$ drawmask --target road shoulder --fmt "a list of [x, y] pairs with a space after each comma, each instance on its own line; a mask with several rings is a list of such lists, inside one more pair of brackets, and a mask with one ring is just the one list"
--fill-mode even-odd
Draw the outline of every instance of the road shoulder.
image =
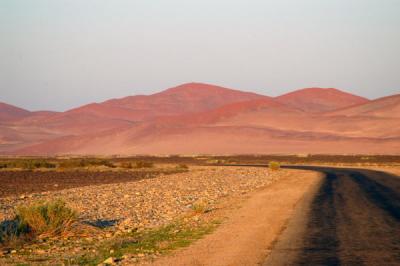
[[316, 187], [320, 182], [322, 175], [316, 172], [296, 170], [290, 170], [290, 173], [276, 182], [259, 191], [255, 192], [249, 199], [242, 203], [241, 207], [228, 215], [228, 219], [213, 233], [198, 241], [189, 247], [185, 249], [177, 251], [169, 256], [164, 257], [152, 263], [152, 265], [251, 265], [262, 264], [265, 260], [279, 235], [285, 228], [297, 205], [309, 191]]

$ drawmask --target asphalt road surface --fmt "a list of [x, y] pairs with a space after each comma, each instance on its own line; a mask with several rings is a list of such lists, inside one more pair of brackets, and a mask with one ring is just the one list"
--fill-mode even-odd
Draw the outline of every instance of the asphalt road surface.
[[274, 246], [264, 265], [396, 265], [400, 265], [400, 177], [383, 172], [363, 169], [335, 168], [308, 166], [290, 166], [286, 168], [313, 170], [323, 172], [326, 176], [319, 186], [299, 204], [292, 218]]

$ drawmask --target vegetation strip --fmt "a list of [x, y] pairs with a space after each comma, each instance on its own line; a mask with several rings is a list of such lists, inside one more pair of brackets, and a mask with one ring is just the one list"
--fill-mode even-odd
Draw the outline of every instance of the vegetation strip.
[[212, 232], [221, 223], [216, 220], [210, 222], [190, 223], [181, 220], [159, 228], [146, 230], [141, 232], [135, 232], [121, 236], [115, 239], [103, 242], [94, 254], [87, 253], [63, 262], [68, 265], [72, 264], [85, 265], [97, 265], [105, 261], [114, 262], [120, 261], [124, 259], [129, 259], [134, 262], [147, 256], [154, 258], [167, 253], [178, 248], [185, 247], [189, 245], [193, 242]]
[[[200, 219], [198, 216], [207, 212], [206, 206], [201, 208], [193, 208], [193, 212], [185, 217], [167, 225], [156, 228], [141, 230], [136, 230], [116, 236], [108, 240], [104, 240], [97, 243], [87, 242], [82, 244], [80, 248], [83, 248], [84, 252], [77, 256], [66, 259], [62, 262], [66, 265], [97, 265], [103, 262], [115, 262], [128, 258], [135, 262], [138, 259], [151, 256], [153, 258], [166, 253], [177, 248], [188, 246], [192, 242], [213, 231], [219, 223], [216, 219], [208, 221]], [[16, 215], [15, 219], [9, 222], [10, 226], [0, 228], [0, 246], [25, 250], [23, 247], [29, 247], [30, 244], [35, 244], [42, 248], [35, 251], [44, 250], [53, 242], [49, 241], [47, 246], [45, 241], [53, 239], [55, 242], [69, 237], [76, 238], [82, 232], [80, 224], [77, 220], [77, 213], [73, 210], [67, 207], [63, 201], [59, 200], [51, 202], [41, 202], [26, 206], [18, 206], [16, 209]], [[27, 252], [25, 260], [33, 263], [49, 261], [55, 259], [51, 256], [43, 257], [39, 254], [35, 255]], [[20, 253], [22, 256], [25, 252]]]

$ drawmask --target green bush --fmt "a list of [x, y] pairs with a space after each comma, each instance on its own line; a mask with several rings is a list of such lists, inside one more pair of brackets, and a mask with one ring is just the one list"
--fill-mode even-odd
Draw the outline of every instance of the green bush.
[[269, 162], [269, 169], [275, 171], [279, 170], [280, 168], [280, 163], [278, 162], [273, 161]]
[[28, 234], [33, 237], [42, 238], [64, 235], [70, 231], [77, 219], [77, 213], [73, 210], [67, 207], [65, 203], [61, 200], [56, 200], [51, 202], [41, 202], [26, 206], [20, 206], [16, 208], [16, 220], [18, 224], [18, 232]]

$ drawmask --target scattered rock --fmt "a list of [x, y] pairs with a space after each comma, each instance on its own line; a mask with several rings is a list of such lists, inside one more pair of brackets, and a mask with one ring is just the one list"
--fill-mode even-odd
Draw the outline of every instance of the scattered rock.
[[38, 249], [34, 251], [36, 252], [34, 253], [38, 254], [43, 255], [41, 254], [46, 254], [46, 251], [41, 249]]
[[[227, 196], [240, 195], [264, 186], [272, 182], [280, 176], [284, 171], [269, 174], [266, 169], [260, 168], [194, 166], [189, 172], [169, 175], [161, 175], [155, 178], [123, 183], [95, 185], [57, 191], [38, 193], [32, 198], [25, 195], [4, 198], [0, 198], [0, 222], [15, 217], [14, 208], [22, 202], [28, 204], [39, 198], [44, 201], [60, 198], [66, 201], [68, 205], [80, 213], [80, 220], [89, 221], [100, 228], [105, 229], [105, 233], [94, 233], [79, 239], [74, 238], [62, 240], [72, 245], [70, 246], [61, 245], [45, 252], [41, 246], [29, 247], [38, 254], [45, 253], [60, 257], [64, 254], [70, 253], [79, 254], [83, 251], [96, 253], [95, 245], [113, 236], [145, 230], [146, 228], [164, 225], [177, 218], [194, 212], [194, 206], [200, 202], [205, 210], [185, 220], [194, 223], [202, 219], [204, 213], [212, 211], [215, 203]], [[101, 264], [110, 265], [118, 263], [115, 258], [110, 257]], [[145, 251], [134, 256], [138, 258], [152, 256]], [[91, 241], [90, 248], [82, 246], [86, 241]], [[115, 252], [110, 251], [110, 255], [115, 256]], [[129, 261], [135, 261], [135, 258], [130, 257]], [[15, 255], [16, 250], [10, 252]], [[80, 246], [83, 249], [75, 249]]]

